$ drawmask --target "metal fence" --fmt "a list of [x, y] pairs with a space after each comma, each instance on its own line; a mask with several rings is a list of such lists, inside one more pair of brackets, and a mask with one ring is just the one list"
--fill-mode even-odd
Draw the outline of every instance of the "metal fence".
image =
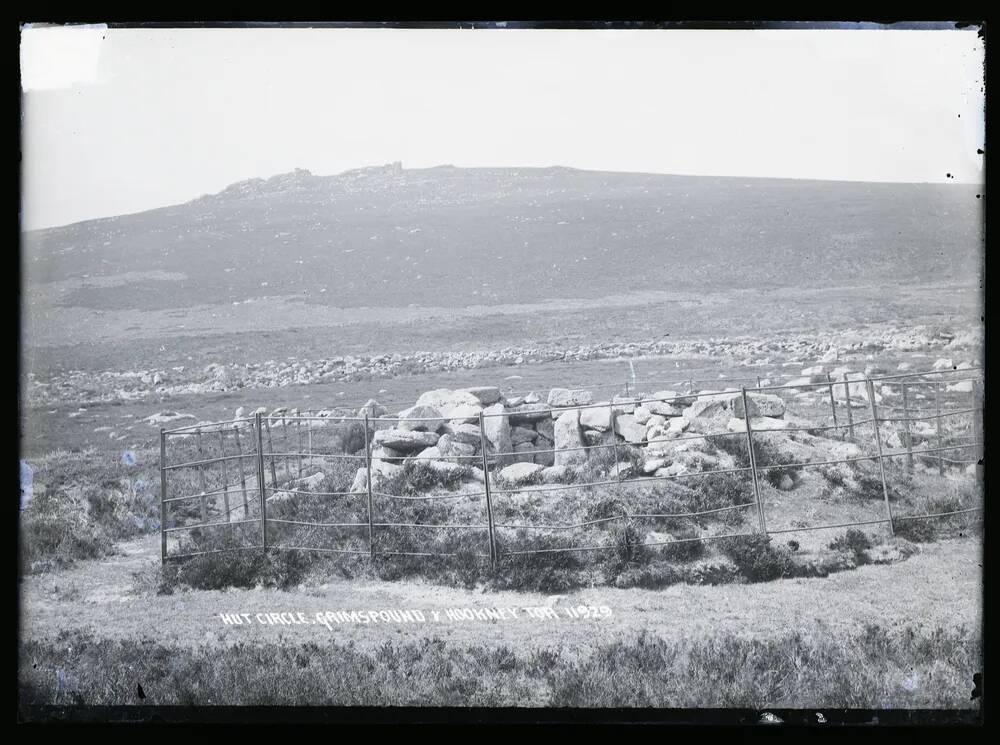
[[[498, 533], [513, 530], [568, 531], [614, 522], [635, 523], [700, 517], [735, 510], [751, 511], [753, 531], [645, 542], [647, 546], [871, 525], [886, 525], [891, 533], [899, 520], [926, 519], [981, 511], [982, 506], [920, 515], [893, 516], [886, 465], [904, 459], [904, 468], [913, 471], [917, 458], [935, 464], [941, 477], [948, 469], [976, 464], [976, 477], [982, 480], [982, 381], [975, 368], [778, 385], [743, 386], [731, 393], [743, 413], [740, 431], [690, 432], [640, 441], [642, 445], [742, 437], [749, 465], [646, 476], [626, 468], [619, 452], [628, 444], [618, 439], [617, 418], [640, 405], [688, 405], [719, 393], [690, 390], [674, 397], [645, 398], [643, 393], [602, 403], [548, 408], [538, 415], [551, 418], [566, 413], [608, 408], [609, 441], [562, 447], [500, 450], [487, 434], [494, 417], [515, 418], [524, 413], [480, 411], [463, 422], [478, 425], [478, 440], [461, 454], [407, 455], [403, 461], [429, 461], [470, 466], [482, 487], [453, 493], [397, 494], [382, 490], [377, 474], [377, 431], [403, 424], [417, 432], [422, 421], [444, 423], [447, 415], [430, 419], [368, 416], [347, 417], [281, 413], [161, 430], [161, 560], [243, 549], [296, 550], [348, 555], [387, 556], [453, 556], [452, 552], [376, 550], [376, 534], [387, 529], [469, 531], [482, 535], [482, 556], [495, 566], [502, 557], [536, 553], [607, 550], [610, 544], [502, 551]], [[730, 474], [746, 474], [750, 481], [746, 502], [716, 509], [673, 514], [629, 513], [569, 524], [508, 523], [495, 521], [496, 501], [529, 492], [655, 484]], [[760, 480], [772, 469], [810, 468], [864, 462], [877, 463], [885, 513], [868, 521], [769, 529]], [[588, 457], [611, 449], [613, 465], [604, 479], [517, 487], [500, 478], [500, 470], [515, 461], [565, 458], [577, 450]], [[759, 450], [768, 433], [804, 432], [847, 441], [858, 447], [858, 454], [847, 457], [777, 464], [759, 463]], [[397, 522], [378, 520], [379, 506], [393, 499], [429, 502], [457, 499], [482, 500], [481, 523]], [[286, 518], [268, 502], [310, 498], [337, 500], [358, 506], [357, 517], [344, 523]], [[753, 415], [764, 394], [776, 395], [808, 415], [809, 425], [793, 426]], [[350, 489], [324, 489], [325, 471], [339, 464], [364, 469]], [[293, 534], [297, 528], [335, 535], [334, 545], [308, 546]], [[196, 532], [202, 536], [221, 535], [217, 549], [209, 539], [196, 550], [188, 550], [180, 536]], [[900, 404], [885, 403], [890, 393]], [[871, 426], [870, 438], [858, 433]], [[830, 422], [813, 424], [819, 416]], [[167, 549], [177, 535], [175, 550]]]

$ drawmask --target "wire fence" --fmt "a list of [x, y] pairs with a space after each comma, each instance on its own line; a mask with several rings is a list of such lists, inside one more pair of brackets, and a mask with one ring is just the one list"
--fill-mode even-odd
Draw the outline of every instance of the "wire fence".
[[[607, 542], [549, 548], [506, 549], [500, 534], [512, 531], [574, 531], [615, 524], [648, 525], [667, 520], [699, 519], [737, 512], [747, 515], [753, 529], [641, 543], [647, 546], [884, 524], [892, 534], [897, 522], [980, 512], [982, 507], [894, 516], [887, 465], [913, 471], [917, 462], [935, 465], [938, 476], [975, 464], [975, 476], [982, 480], [983, 438], [982, 426], [983, 390], [978, 368], [820, 381], [797, 379], [783, 386], [763, 383], [724, 392], [694, 390], [694, 380], [681, 395], [635, 393], [599, 403], [454, 413], [432, 417], [340, 416], [281, 412], [161, 430], [161, 557], [163, 561], [242, 549], [287, 550], [363, 556], [455, 557], [457, 551], [379, 550], [377, 536], [384, 531], [459, 531], [476, 535], [482, 550], [472, 552], [494, 565], [506, 556], [609, 549], [615, 545]], [[689, 481], [720, 476], [745, 478], [746, 498], [740, 503], [695, 511], [673, 512], [628, 511], [595, 519], [561, 523], [495, 520], [498, 505], [524, 495], [578, 489], [589, 495], [595, 490]], [[884, 512], [873, 519], [769, 528], [761, 484], [771, 471], [865, 463], [877, 464]], [[610, 466], [602, 478], [564, 483], [521, 483], [503, 470], [515, 463], [580, 464], [602, 458]], [[761, 462], [769, 437], [791, 433], [844, 442], [848, 450], [841, 456]], [[474, 488], [434, 494], [385, 488], [401, 462], [425, 463], [440, 475], [457, 475]], [[734, 451], [732, 439], [742, 440], [741, 463], [733, 467], [671, 469], [669, 449], [698, 440]], [[458, 522], [433, 518], [392, 521], [378, 518], [395, 504], [445, 505], [450, 500], [479, 504], [480, 521]], [[704, 433], [694, 412], [724, 411], [731, 415], [727, 427]], [[315, 514], [291, 515], [276, 505], [319, 499]], [[566, 419], [576, 423], [577, 441], [560, 441], [553, 431]], [[191, 545], [182, 536], [224, 536], [225, 547], [204, 549], [211, 541]], [[330, 474], [356, 470], [352, 486], [334, 488]], [[334, 501], [347, 520], [322, 519]], [[643, 469], [628, 460], [632, 448], [643, 448]], [[319, 531], [328, 538], [326, 545], [306, 545]], [[639, 409], [646, 419], [645, 427], [635, 428]], [[802, 416], [784, 418], [794, 408]], [[644, 467], [662, 459], [655, 471]]]

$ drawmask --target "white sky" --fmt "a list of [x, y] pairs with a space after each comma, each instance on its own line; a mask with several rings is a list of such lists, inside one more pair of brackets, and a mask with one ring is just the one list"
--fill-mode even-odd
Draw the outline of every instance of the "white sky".
[[668, 173], [914, 182], [981, 182], [983, 137], [983, 47], [975, 31], [790, 30], [766, 31], [385, 30], [381, 29], [244, 29], [126, 30], [35, 28], [22, 34], [23, 128], [23, 227], [32, 229], [180, 203], [250, 177], [264, 177], [302, 167], [321, 175], [399, 160], [406, 166], [567, 166], [586, 169]]

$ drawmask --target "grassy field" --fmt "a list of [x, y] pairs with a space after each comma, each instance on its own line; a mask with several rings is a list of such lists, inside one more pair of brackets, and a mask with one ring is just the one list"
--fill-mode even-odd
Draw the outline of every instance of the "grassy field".
[[[152, 594], [133, 576], [158, 563], [155, 538], [122, 544], [122, 555], [22, 580], [21, 702], [139, 704], [135, 686], [142, 684], [148, 703], [251, 703], [482, 705], [842, 707], [971, 707], [972, 673], [981, 670], [981, 552], [976, 538], [926, 543], [920, 553], [897, 565], [865, 567], [821, 579], [790, 579], [755, 585], [669, 587], [660, 591], [589, 588], [554, 596], [532, 593], [485, 593], [412, 581], [378, 582], [327, 578], [289, 590], [189, 591], [167, 596]], [[560, 617], [538, 620], [520, 613], [517, 619], [332, 625], [223, 624], [219, 613], [292, 612], [314, 619], [316, 613], [373, 609], [421, 609], [430, 620], [432, 611], [528, 607], [551, 607]], [[580, 606], [608, 607], [609, 616], [570, 619], [561, 609]]]
[[372, 651], [338, 643], [204, 645], [179, 651], [154, 640], [109, 641], [67, 632], [52, 642], [29, 641], [21, 646], [20, 704], [25, 705], [252, 705], [567, 707], [774, 708], [920, 708], [977, 709], [979, 703], [971, 698], [973, 673], [981, 669], [981, 644], [968, 629], [892, 630], [871, 624], [852, 634], [836, 634], [823, 627], [777, 634], [766, 641], [720, 634], [670, 641], [644, 633], [630, 640], [601, 645], [584, 657], [565, 655], [563, 648], [537, 647], [527, 650], [481, 644], [459, 645], [436, 637], [418, 642], [387, 642]]

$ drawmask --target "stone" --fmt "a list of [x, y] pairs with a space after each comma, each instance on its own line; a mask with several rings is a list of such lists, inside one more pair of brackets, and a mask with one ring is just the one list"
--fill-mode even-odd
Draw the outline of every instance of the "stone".
[[520, 443], [513, 445], [514, 454], [513, 459], [515, 463], [535, 463], [534, 452], [534, 445], [530, 442], [521, 442]]
[[399, 422], [396, 426], [397, 429], [411, 431], [426, 431], [433, 432], [438, 430], [445, 420], [441, 416], [440, 412], [434, 407], [423, 405], [417, 405], [400, 412], [398, 416]]
[[510, 422], [512, 424], [520, 424], [536, 422], [547, 418], [551, 418], [553, 414], [551, 407], [549, 405], [541, 403], [526, 403], [523, 405], [515, 408], [508, 411]]
[[479, 405], [463, 404], [459, 404], [450, 410], [448, 416], [452, 423], [468, 423], [470, 424], [478, 422], [479, 414], [483, 411], [483, 407]]
[[513, 486], [517, 486], [530, 483], [539, 477], [536, 475], [543, 471], [543, 466], [534, 463], [524, 462], [520, 462], [507, 466], [499, 471], [499, 475], [505, 482]]
[[625, 413], [617, 415], [615, 419], [615, 427], [617, 434], [624, 438], [625, 441], [634, 444], [642, 444], [646, 439], [646, 427], [636, 422], [634, 415]]
[[668, 403], [673, 406], [683, 408], [691, 405], [697, 398], [695, 395], [683, 395], [674, 391], [666, 390], [662, 390], [653, 393], [647, 397], [647, 402], [650, 400], [657, 400], [661, 402]]
[[460, 456], [464, 458], [468, 458], [475, 455], [478, 449], [479, 440], [477, 436], [475, 445], [456, 440], [453, 435], [447, 434], [443, 434], [440, 438], [436, 446], [443, 457], [450, 456]]
[[570, 466], [585, 463], [587, 459], [586, 451], [582, 450], [584, 444], [579, 423], [579, 410], [565, 411], [554, 422], [554, 442], [555, 448], [554, 465]]
[[396, 460], [404, 458], [407, 453], [383, 446], [378, 446], [380, 447], [373, 448], [371, 456], [373, 459], [384, 460]]
[[535, 422], [535, 428], [538, 434], [539, 439], [547, 441], [549, 448], [554, 442], [554, 421], [550, 418], [546, 418]]
[[645, 405], [640, 405], [635, 407], [633, 414], [637, 423], [647, 425], [653, 414]]
[[685, 408], [661, 401], [655, 400], [653, 401], [648, 401], [643, 404], [643, 408], [649, 411], [651, 415], [657, 415], [666, 418], [682, 416]]
[[413, 455], [409, 456], [408, 460], [418, 460], [422, 461], [439, 460], [442, 456], [440, 449], [436, 446], [431, 446], [420, 451]]
[[382, 445], [400, 451], [409, 452], [435, 445], [440, 437], [435, 433], [394, 429], [385, 429], [374, 432], [373, 442], [377, 445]]
[[466, 391], [456, 391], [449, 389], [437, 389], [423, 393], [416, 401], [416, 405], [424, 405], [432, 407], [438, 410], [444, 418], [451, 419], [451, 410], [463, 404], [473, 406], [482, 407], [479, 401], [473, 394]]
[[557, 407], [563, 407], [582, 406], [590, 404], [593, 400], [593, 396], [590, 391], [582, 390], [574, 390], [559, 388], [554, 388], [550, 390], [547, 401], [550, 406]]
[[506, 400], [506, 406], [509, 408], [515, 408], [520, 406], [525, 403], [525, 398], [522, 396], [516, 396]]
[[[768, 417], [750, 417], [751, 428], [755, 433], [770, 430], [779, 430], [788, 428], [790, 424], [787, 420]], [[729, 420], [726, 428], [733, 433], [746, 432], [746, 423], [744, 419], [734, 417]]]
[[524, 398], [524, 403], [531, 404], [539, 403], [542, 401], [536, 392], [532, 391], [527, 394]]
[[657, 414], [652, 414], [646, 423], [647, 429], [655, 426], [666, 427], [668, 421], [673, 421], [680, 418], [675, 418], [668, 420], [668, 418]]
[[512, 444], [516, 445], [524, 443], [529, 443], [533, 442], [537, 439], [538, 435], [537, 431], [531, 428], [517, 426], [511, 427], [511, 438]]
[[[381, 484], [401, 473], [403, 467], [383, 461], [376, 461], [372, 460], [372, 475], [371, 480], [373, 490]], [[361, 467], [358, 470], [355, 478], [349, 491], [353, 493], [367, 493], [367, 488], [368, 472], [366, 467]]]
[[595, 430], [601, 432], [609, 430], [611, 426], [611, 410], [610, 405], [606, 406], [602, 405], [597, 407], [592, 407], [581, 409], [579, 413], [580, 426], [586, 429]]
[[444, 424], [439, 431], [445, 435], [449, 435], [454, 442], [472, 445], [477, 449], [481, 446], [480, 427], [476, 424], [457, 424], [448, 422]]
[[596, 430], [588, 430], [584, 429], [581, 434], [585, 445], [589, 447], [593, 447], [612, 443], [613, 436], [610, 431], [603, 432]]
[[387, 408], [383, 406], [373, 399], [369, 399], [363, 406], [358, 409], [357, 416], [361, 418], [365, 417], [367, 415], [371, 419], [386, 417], [389, 413]]
[[[750, 409], [751, 418], [760, 416], [773, 417], [782, 417], [785, 412], [785, 403], [780, 396], [769, 394], [748, 393], [747, 402]], [[731, 407], [735, 417], [744, 419], [742, 394], [731, 400]]]
[[488, 406], [499, 402], [501, 398], [501, 393], [499, 387], [489, 386], [480, 386], [458, 389], [455, 393], [468, 393], [475, 397], [482, 406]]
[[544, 468], [541, 472], [541, 479], [543, 483], [549, 484], [562, 483], [566, 478], [570, 471], [568, 467], [561, 465], [555, 465]]
[[701, 395], [688, 407], [684, 411], [683, 415], [690, 420], [697, 418], [713, 418], [730, 412], [732, 399], [741, 395], [739, 393], [726, 392], [720, 393]]
[[465, 468], [460, 464], [455, 462], [442, 460], [430, 460], [426, 462], [429, 468], [437, 472], [446, 474], [465, 473]]
[[[507, 416], [503, 416], [505, 408], [499, 403], [490, 406], [483, 410], [483, 433], [493, 453], [509, 453], [512, 449], [512, 445], [510, 433], [510, 425]], [[510, 462], [511, 456], [505, 455], [500, 458], [501, 463]]]
[[651, 458], [643, 462], [642, 469], [643, 473], [649, 475], [654, 473], [667, 465], [667, 460], [664, 458]]
[[639, 399], [635, 397], [631, 396], [616, 395], [612, 397], [612, 402], [615, 413], [624, 413], [633, 414], [636, 406]]

